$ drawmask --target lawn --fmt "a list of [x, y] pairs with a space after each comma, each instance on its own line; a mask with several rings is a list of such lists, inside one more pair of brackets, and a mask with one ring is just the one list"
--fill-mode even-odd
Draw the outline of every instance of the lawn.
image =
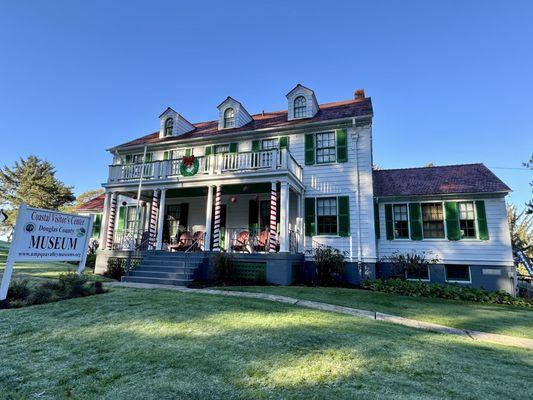
[[[12, 279], [22, 278], [26, 278], [30, 279], [35, 278], [57, 278], [62, 273], [77, 270], [77, 265], [75, 265], [63, 262], [48, 262], [46, 263], [16, 263], [13, 270], [13, 275]], [[7, 242], [0, 241], [0, 277], [2, 276], [9, 249]], [[109, 281], [109, 279], [93, 274], [92, 270], [85, 269], [84, 273], [87, 278], [91, 280]]]
[[483, 331], [533, 339], [533, 309], [491, 304], [486, 304], [420, 297], [408, 297], [385, 293], [381, 293], [355, 289], [332, 288], [295, 287], [267, 286], [246, 286], [241, 287], [225, 287], [221, 289], [268, 293], [362, 309], [381, 312], [458, 328]]
[[533, 388], [528, 383], [533, 375], [533, 351], [486, 344], [459, 337], [427, 332], [381, 322], [253, 299], [246, 299], [158, 290], [114, 288], [110, 293], [20, 309], [0, 310], [0, 347], [2, 351], [2, 367], [0, 371], [0, 397], [19, 399], [33, 398], [52, 399], [67, 397], [89, 399], [325, 399], [383, 398], [454, 399], [529, 399], [533, 397]]

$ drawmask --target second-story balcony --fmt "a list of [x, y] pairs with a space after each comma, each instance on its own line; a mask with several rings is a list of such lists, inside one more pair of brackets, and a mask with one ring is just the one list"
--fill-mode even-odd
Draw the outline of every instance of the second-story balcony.
[[292, 174], [297, 180], [302, 181], [302, 168], [287, 149], [269, 149], [271, 150], [215, 154], [206, 156], [195, 157], [195, 163], [198, 162], [198, 171], [192, 176], [182, 174], [182, 159], [160, 160], [148, 162], [144, 164], [138, 163], [119, 165], [110, 165], [108, 183], [125, 183], [138, 182], [142, 175], [143, 181], [162, 181], [175, 179], [186, 180], [195, 180], [199, 177], [218, 176], [252, 176], [259, 173], [278, 172], [284, 172]]

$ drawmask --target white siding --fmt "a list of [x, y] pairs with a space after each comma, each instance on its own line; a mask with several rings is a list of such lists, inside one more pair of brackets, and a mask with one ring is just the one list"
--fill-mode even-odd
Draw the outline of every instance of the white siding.
[[[385, 208], [383, 203], [379, 204], [380, 227], [380, 238], [378, 242], [378, 254], [380, 258], [390, 256], [394, 251], [409, 252], [413, 251], [420, 252], [431, 252], [431, 256], [437, 255], [441, 263], [461, 263], [473, 265], [512, 265], [513, 262], [505, 201], [503, 198], [476, 198], [485, 202], [487, 222], [489, 233], [489, 240], [485, 241], [474, 239], [464, 239], [457, 241], [452, 241], [445, 239], [436, 239], [416, 241], [410, 240], [386, 240]], [[470, 200], [457, 198], [453, 201]]]
[[[290, 136], [290, 152], [299, 164], [304, 167], [303, 182], [306, 188], [305, 197], [349, 196], [351, 237], [327, 236], [313, 236], [313, 240], [347, 252], [353, 261], [357, 260], [358, 246], [357, 172], [357, 167], [360, 167], [361, 211], [361, 237], [362, 261], [372, 262], [376, 261], [375, 233], [373, 219], [372, 152], [371, 125], [357, 128], [348, 128], [348, 161], [344, 163], [334, 163], [326, 165], [305, 165], [304, 152], [304, 133]], [[359, 165], [356, 165], [355, 145], [355, 132], [359, 133], [358, 150], [357, 156]], [[306, 238], [306, 249], [311, 248], [312, 244], [310, 238]]]

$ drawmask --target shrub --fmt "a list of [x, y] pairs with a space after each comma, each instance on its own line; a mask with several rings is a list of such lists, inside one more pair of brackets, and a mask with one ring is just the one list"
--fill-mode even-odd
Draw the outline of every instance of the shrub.
[[96, 254], [88, 254], [87, 257], [85, 265], [86, 268], [93, 269], [95, 268], [96, 260]]
[[533, 302], [526, 299], [516, 298], [501, 290], [493, 292], [480, 288], [474, 288], [467, 286], [461, 286], [457, 284], [436, 284], [398, 279], [394, 279], [384, 280], [379, 279], [375, 280], [367, 280], [362, 282], [361, 286], [366, 289], [374, 291], [389, 293], [393, 293], [406, 296], [417, 297], [428, 297], [467, 301], [511, 305], [533, 308]]
[[30, 293], [30, 289], [28, 285], [28, 279], [17, 279], [12, 282], [8, 290], [7, 299], [11, 302], [14, 300], [24, 300], [28, 297]]
[[53, 300], [54, 296], [54, 292], [50, 289], [42, 285], [39, 285], [31, 292], [27, 299], [27, 304], [31, 305], [36, 304], [42, 304], [47, 303]]
[[120, 280], [123, 275], [124, 277], [125, 273], [125, 261], [124, 259], [114, 258], [109, 258], [107, 265], [107, 270], [105, 274], [105, 276], [115, 280]]
[[380, 261], [392, 263], [392, 273], [394, 277], [404, 279], [408, 276], [420, 277], [426, 274], [429, 265], [438, 263], [439, 259], [437, 256], [431, 259], [428, 259], [428, 253], [423, 250], [420, 254], [415, 251], [411, 253], [402, 253], [399, 251], [395, 251], [391, 256], [385, 257]]
[[78, 274], [74, 272], [68, 272], [59, 275], [58, 281], [61, 288], [61, 293], [62, 297], [68, 298], [85, 296], [90, 294], [89, 288], [85, 285], [87, 281], [87, 278], [83, 276], [78, 276]]
[[328, 246], [321, 246], [315, 249], [314, 257], [316, 270], [317, 282], [318, 284], [327, 285], [337, 284], [341, 279], [344, 272], [344, 259], [345, 257], [343, 253], [336, 249]]
[[217, 282], [224, 284], [230, 283], [234, 279], [235, 265], [233, 257], [230, 253], [220, 252], [213, 257], [212, 261], [214, 265], [215, 278]]

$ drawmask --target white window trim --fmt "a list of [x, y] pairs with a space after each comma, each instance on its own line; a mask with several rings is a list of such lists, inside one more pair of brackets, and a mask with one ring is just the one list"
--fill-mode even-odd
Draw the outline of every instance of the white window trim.
[[459, 203], [472, 203], [473, 207], [474, 215], [474, 223], [476, 232], [476, 236], [474, 237], [464, 237], [466, 238], [461, 237], [460, 241], [480, 241], [479, 236], [479, 225], [478, 220], [477, 211], [475, 203], [475, 200], [457, 200], [458, 206], [458, 215], [459, 231], [460, 229], [460, 222], [459, 207]]
[[[448, 283], [468, 284], [471, 284], [472, 282], [471, 266], [469, 265], [466, 266], [468, 270], [468, 274], [469, 278], [468, 280], [448, 280], [447, 277], [447, 269], [446, 271], [447, 266], [446, 264], [444, 265], [445, 271], [445, 282]], [[449, 264], [452, 265], [454, 264]]]
[[[318, 165], [322, 166], [325, 165], [334, 165], [338, 164], [337, 143], [336, 134], [335, 130], [329, 130], [325, 131], [319, 132], [314, 133], [314, 153], [315, 161], [314, 165]], [[317, 144], [318, 143], [317, 139], [317, 135], [321, 134], [325, 134], [327, 133], [331, 133], [333, 134], [335, 153], [335, 161], [330, 161], [323, 163], [319, 163], [317, 153], [318, 149]]]
[[[394, 240], [403, 241], [410, 241], [411, 239], [410, 221], [409, 210], [409, 203], [405, 202], [407, 203], [394, 203], [392, 204], [393, 224], [393, 232]], [[408, 237], [396, 237], [395, 221], [394, 206], [397, 205], [403, 205], [405, 204], [407, 208], [407, 219], [408, 233]]]
[[[340, 238], [339, 231], [339, 220], [338, 203], [338, 199], [339, 195], [323, 195], [325, 196], [320, 196], [316, 197], [315, 195], [315, 220], [316, 234], [312, 236], [314, 237], [327, 238]], [[335, 198], [336, 200], [336, 220], [337, 234], [319, 234], [318, 231], [318, 199], [326, 199], [329, 198]]]

